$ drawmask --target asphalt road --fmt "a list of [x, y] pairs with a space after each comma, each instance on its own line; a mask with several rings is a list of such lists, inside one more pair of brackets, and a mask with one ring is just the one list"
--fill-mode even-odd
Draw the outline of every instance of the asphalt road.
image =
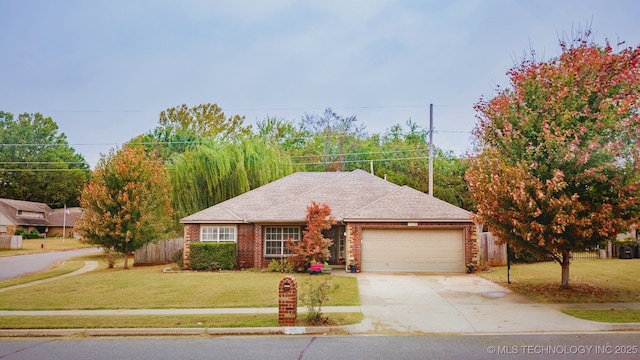
[[151, 360], [174, 359], [331, 359], [491, 359], [637, 359], [640, 345], [640, 333], [594, 333], [588, 334], [509, 335], [433, 336], [322, 336], [318, 337], [304, 336], [280, 336], [192, 337], [174, 338], [158, 337], [122, 338], [0, 339], [0, 360], [44, 359], [52, 360], [61, 359], [147, 359]]
[[46, 270], [57, 262], [72, 257], [101, 251], [96, 248], [87, 248], [85, 249], [63, 251], [58, 251], [43, 253], [0, 257], [0, 280], [8, 279], [17, 277], [32, 273]]

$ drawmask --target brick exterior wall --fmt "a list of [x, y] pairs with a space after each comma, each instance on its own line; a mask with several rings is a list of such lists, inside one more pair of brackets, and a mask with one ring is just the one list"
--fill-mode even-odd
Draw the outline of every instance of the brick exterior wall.
[[474, 224], [465, 228], [465, 265], [471, 263], [475, 265], [479, 265], [480, 257], [480, 238], [477, 226]]
[[184, 263], [183, 268], [186, 269], [190, 269], [190, 244], [193, 242], [200, 242], [200, 224], [185, 224], [184, 228], [183, 263]]
[[361, 244], [362, 224], [356, 224], [350, 223], [346, 225], [346, 231], [347, 233], [345, 241], [346, 241], [345, 247], [346, 251], [345, 264], [348, 270], [350, 264], [354, 262], [358, 264], [357, 269], [360, 269], [361, 259]]
[[255, 224], [239, 224], [237, 227], [238, 234], [237, 235], [237, 263], [239, 268], [255, 268], [255, 242]]
[[254, 229], [254, 242], [253, 246], [254, 252], [254, 268], [262, 268], [266, 267], [268, 263], [265, 259], [263, 255], [263, 226], [257, 224]]
[[360, 271], [362, 256], [362, 228], [375, 229], [460, 229], [464, 229], [464, 245], [465, 255], [464, 253], [465, 264], [471, 263], [478, 264], [479, 260], [479, 240], [476, 225], [467, 223], [420, 223], [416, 226], [407, 226], [406, 223], [349, 223], [347, 226], [347, 235], [346, 239], [347, 243], [347, 267], [350, 262], [356, 262]]
[[[362, 228], [408, 229], [464, 229], [464, 253], [465, 264], [473, 263], [477, 265], [479, 261], [479, 238], [476, 225], [467, 223], [420, 223], [416, 226], [408, 226], [404, 223], [348, 223], [346, 227], [346, 254], [345, 268], [352, 262], [356, 262], [359, 270], [362, 262]], [[263, 226], [254, 224], [237, 224], [237, 230], [238, 268], [262, 268], [266, 267], [270, 259], [263, 256]], [[185, 224], [184, 231], [184, 239], [183, 260], [185, 269], [190, 269], [189, 263], [190, 243], [200, 241], [200, 224]]]

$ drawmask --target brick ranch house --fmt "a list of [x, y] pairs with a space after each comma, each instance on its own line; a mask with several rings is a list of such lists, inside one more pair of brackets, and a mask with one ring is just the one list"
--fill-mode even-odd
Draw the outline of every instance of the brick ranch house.
[[181, 219], [184, 226], [184, 265], [189, 268], [189, 247], [192, 242], [209, 241], [219, 242], [228, 241], [236, 242], [238, 266], [246, 268], [265, 268], [272, 259], [282, 259], [289, 256], [285, 243], [288, 238], [301, 239], [305, 223], [306, 209], [311, 202], [328, 203], [337, 222], [324, 236], [333, 240], [330, 264], [347, 266], [355, 261], [360, 271], [392, 272], [463, 273], [467, 263], [477, 263], [479, 255], [477, 229], [467, 211], [406, 186], [399, 186], [361, 170], [350, 172], [301, 172], [293, 174]]
[[68, 208], [65, 215], [65, 208], [55, 209], [51, 209], [47, 204], [35, 202], [0, 198], [0, 235], [13, 235], [17, 229], [24, 229], [28, 232], [36, 229], [44, 236], [50, 237], [63, 236], [63, 231], [65, 237], [73, 237], [76, 218], [81, 214], [81, 208], [76, 207]]

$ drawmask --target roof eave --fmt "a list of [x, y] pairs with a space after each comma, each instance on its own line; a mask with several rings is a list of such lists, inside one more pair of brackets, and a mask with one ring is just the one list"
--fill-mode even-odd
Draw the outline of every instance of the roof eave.
[[245, 221], [235, 219], [231, 220], [216, 220], [194, 219], [182, 219], [181, 218], [180, 223], [185, 224], [228, 224], [233, 223], [235, 224], [248, 223]]
[[454, 223], [458, 222], [473, 223], [472, 218], [445, 219], [447, 218], [439, 219], [401, 219], [369, 218], [345, 218], [343, 222], [379, 222], [408, 223], [416, 223], [414, 222], [423, 223], [439, 223], [441, 222]]

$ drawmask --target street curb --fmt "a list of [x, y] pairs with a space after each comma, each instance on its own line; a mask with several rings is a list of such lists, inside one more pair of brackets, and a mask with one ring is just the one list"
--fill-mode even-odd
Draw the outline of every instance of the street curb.
[[640, 323], [609, 323], [610, 327], [611, 325], [611, 330], [609, 331], [627, 331], [631, 332], [636, 331], [640, 331]]
[[87, 329], [18, 329], [0, 330], [0, 338], [5, 337], [69, 337], [76, 336], [99, 337], [138, 336], [201, 336], [205, 335], [218, 336], [243, 335], [302, 335], [327, 334], [342, 328], [337, 327], [246, 327], [244, 328], [109, 328]]
[[[0, 338], [31, 337], [119, 337], [188, 336], [261, 336], [272, 335], [325, 335], [334, 333], [341, 330], [351, 335], [374, 335], [370, 333], [359, 334], [348, 331], [343, 327], [317, 326], [319, 327], [254, 327], [232, 328], [108, 328], [86, 329], [16, 329], [0, 330]], [[640, 323], [608, 323], [603, 329], [595, 333], [622, 332], [640, 332]], [[498, 333], [492, 332], [486, 333], [471, 332], [467, 333], [456, 333], [456, 335], [509, 335], [512, 333]], [[528, 333], [541, 334], [554, 332], [537, 331]], [[439, 333], [431, 333], [428, 335], [439, 335]], [[594, 333], [592, 330], [586, 333]], [[574, 333], [582, 333], [578, 331]]]

